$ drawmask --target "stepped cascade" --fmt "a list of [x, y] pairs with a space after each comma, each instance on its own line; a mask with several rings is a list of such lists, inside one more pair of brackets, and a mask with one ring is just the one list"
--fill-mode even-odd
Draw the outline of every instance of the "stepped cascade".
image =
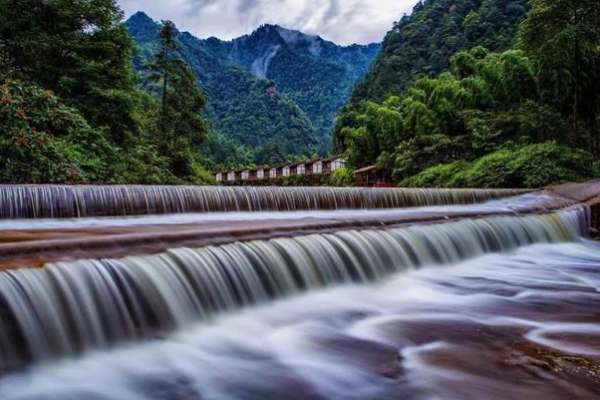
[[447, 264], [491, 252], [505, 251], [534, 243], [555, 243], [575, 240], [586, 232], [588, 218], [583, 210], [518, 218], [502, 217], [375, 231], [343, 231], [335, 234], [315, 235], [250, 242], [197, 249], [174, 249], [162, 254], [146, 256], [132, 256], [120, 259], [86, 260], [49, 264], [44, 269], [10, 271], [0, 274], [0, 355], [6, 369], [34, 361], [69, 355], [186, 326], [214, 314], [340, 283], [377, 281], [392, 274], [424, 265]]
[[[467, 399], [531, 398], [542, 393], [549, 400], [596, 398], [598, 386], [576, 374], [600, 361], [600, 326], [593, 315], [600, 304], [600, 245], [588, 238], [598, 216], [593, 200], [598, 192], [594, 183], [584, 187], [560, 187], [532, 193], [515, 190], [458, 190], [125, 186], [0, 186], [0, 397], [4, 400], [118, 400], [289, 399], [293, 400], [366, 399], [425, 398], [440, 394], [448, 398]], [[561, 368], [544, 372], [546, 378], [532, 378], [528, 371], [550, 360]], [[500, 363], [503, 374], [489, 368]], [[532, 381], [549, 388], [540, 392]]]
[[0, 186], [0, 219], [11, 218], [77, 218], [82, 217], [144, 215], [174, 213], [241, 211], [286, 211], [324, 209], [362, 209], [391, 208], [476, 203], [521, 194], [523, 190], [439, 189], [386, 189], [299, 187], [214, 187], [176, 186], [46, 186], [42, 185], [14, 186]]

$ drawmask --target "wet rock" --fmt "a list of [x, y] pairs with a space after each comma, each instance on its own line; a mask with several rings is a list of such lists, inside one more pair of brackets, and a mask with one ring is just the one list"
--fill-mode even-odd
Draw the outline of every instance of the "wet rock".
[[202, 400], [200, 393], [193, 385], [191, 380], [181, 375], [177, 376], [169, 375], [164, 376], [153, 376], [141, 378], [133, 385], [137, 391], [144, 394], [148, 400]]
[[524, 368], [530, 371], [542, 369], [547, 372], [551, 372], [555, 378], [560, 378], [566, 381], [596, 393], [600, 393], [600, 360], [567, 354], [524, 340], [517, 341], [512, 344], [512, 350], [507, 360], [507, 364]]

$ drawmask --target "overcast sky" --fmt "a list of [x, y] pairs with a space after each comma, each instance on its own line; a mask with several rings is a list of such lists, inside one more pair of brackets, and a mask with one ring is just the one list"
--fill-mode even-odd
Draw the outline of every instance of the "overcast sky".
[[180, 30], [188, 31], [201, 38], [213, 36], [224, 39], [231, 39], [251, 32], [263, 23], [278, 24], [287, 28], [300, 30], [306, 33], [319, 35], [328, 40], [343, 44], [380, 42], [395, 20], [399, 20], [404, 13], [409, 13], [418, 0], [117, 0], [128, 16], [140, 10], [145, 12], [155, 20], [168, 19], [173, 21]]

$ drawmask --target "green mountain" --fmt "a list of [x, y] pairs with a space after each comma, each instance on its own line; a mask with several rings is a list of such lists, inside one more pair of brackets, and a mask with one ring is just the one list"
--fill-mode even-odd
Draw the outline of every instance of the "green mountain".
[[596, 0], [430, 0], [418, 4], [410, 17], [403, 18], [388, 35], [373, 68], [356, 90], [350, 105], [341, 110], [336, 127], [336, 143], [345, 151], [347, 166], [356, 168], [374, 164], [404, 186], [517, 187], [538, 187], [562, 182], [586, 180], [598, 176], [600, 165], [596, 160], [600, 150], [600, 78], [600, 23], [600, 9]]
[[[331, 147], [331, 131], [338, 107], [346, 104], [356, 83], [362, 79], [380, 48], [378, 44], [365, 46], [357, 45], [343, 47], [313, 36], [271, 25], [264, 25], [251, 34], [229, 41], [223, 41], [215, 38], [199, 39], [186, 32], [179, 33], [180, 55], [192, 68], [209, 97], [209, 105], [206, 111], [214, 131], [206, 154], [217, 164], [233, 164], [278, 162], [291, 157], [329, 152]], [[144, 75], [144, 67], [157, 49], [158, 24], [142, 12], [133, 15], [126, 23], [139, 48], [134, 61], [139, 72]]]
[[353, 92], [349, 106], [342, 109], [338, 117], [336, 136], [344, 126], [353, 126], [355, 118], [353, 111], [361, 110], [366, 101], [382, 102], [391, 95], [402, 95], [419, 77], [435, 77], [450, 67], [450, 59], [454, 54], [480, 45], [491, 51], [503, 51], [514, 45], [519, 24], [527, 14], [529, 0], [425, 0], [418, 3], [414, 8], [412, 14], [403, 16], [386, 35], [382, 48], [375, 61], [372, 68]]

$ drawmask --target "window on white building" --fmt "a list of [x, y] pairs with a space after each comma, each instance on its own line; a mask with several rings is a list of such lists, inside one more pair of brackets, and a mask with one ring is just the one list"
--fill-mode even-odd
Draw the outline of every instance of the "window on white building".
[[313, 174], [318, 174], [322, 173], [323, 169], [323, 163], [321, 162], [315, 162], [313, 165]]
[[341, 159], [336, 159], [332, 161], [331, 166], [331, 170], [333, 171], [344, 168], [345, 166], [345, 160]]

